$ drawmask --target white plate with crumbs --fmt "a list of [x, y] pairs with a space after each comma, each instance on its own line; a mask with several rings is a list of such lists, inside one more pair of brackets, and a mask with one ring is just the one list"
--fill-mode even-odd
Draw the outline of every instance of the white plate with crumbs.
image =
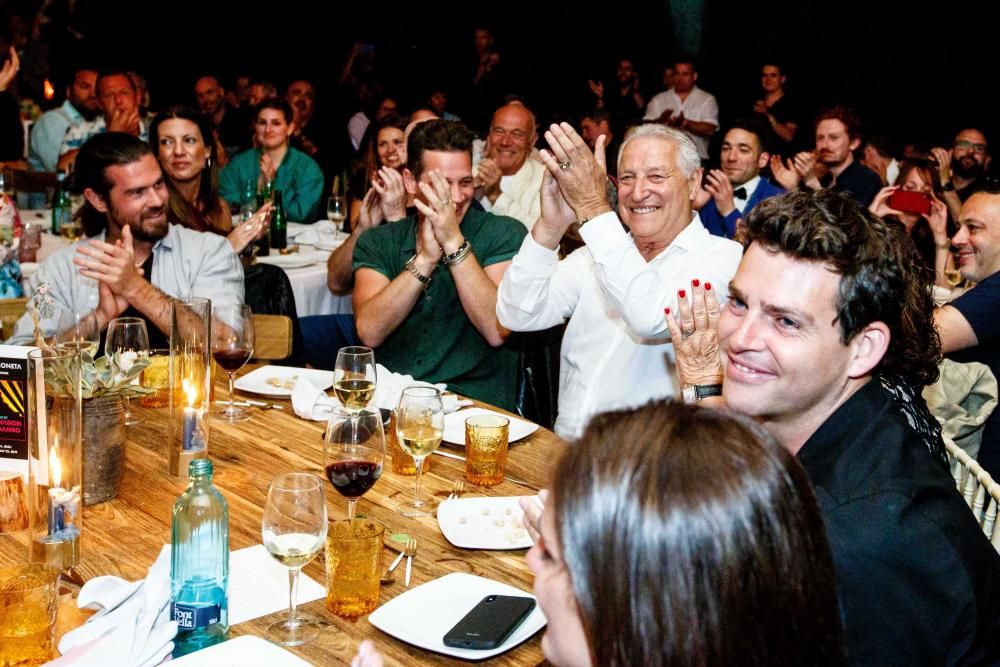
[[314, 251], [304, 251], [294, 252], [287, 254], [280, 254], [280, 251], [272, 248], [270, 254], [265, 256], [258, 256], [255, 260], [259, 263], [270, 264], [285, 268], [298, 268], [315, 265], [326, 261], [327, 257], [325, 253]]
[[235, 638], [195, 652], [164, 664], [179, 667], [309, 667], [310, 663], [287, 651], [259, 637], [246, 635]]
[[438, 507], [437, 516], [440, 529], [448, 541], [456, 547], [471, 549], [498, 550], [526, 549], [532, 547], [533, 542], [524, 525], [523, 513], [518, 503], [520, 497], [472, 497], [441, 501]]
[[234, 386], [237, 390], [274, 397], [290, 397], [296, 382], [300, 377], [307, 379], [319, 389], [326, 390], [333, 386], [334, 376], [333, 371], [269, 365], [257, 369], [235, 380]]
[[[545, 617], [537, 603], [527, 617], [497, 649], [476, 650], [448, 647], [443, 642], [443, 636], [487, 595], [508, 595], [535, 598], [529, 593], [496, 581], [464, 573], [452, 573], [405, 591], [368, 615], [369, 622], [378, 629], [402, 641], [424, 649], [466, 660], [478, 661], [504, 653], [526, 641], [546, 625]], [[415, 656], [414, 664], [419, 664], [419, 658]]]
[[483, 408], [471, 407], [446, 415], [444, 421], [443, 441], [455, 445], [465, 447], [465, 420], [470, 417], [482, 414], [491, 414], [504, 417], [509, 420], [508, 435], [508, 442], [513, 443], [530, 435], [540, 427], [536, 424], [505, 414]]

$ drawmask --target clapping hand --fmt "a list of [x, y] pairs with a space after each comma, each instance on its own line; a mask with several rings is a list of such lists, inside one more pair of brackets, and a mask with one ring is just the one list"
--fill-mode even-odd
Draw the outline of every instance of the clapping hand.
[[440, 171], [436, 169], [429, 172], [430, 183], [421, 181], [417, 184], [425, 198], [426, 202], [417, 199], [414, 204], [432, 227], [433, 235], [441, 249], [451, 252], [455, 252], [464, 240], [460, 230], [456, 207], [451, 194], [449, 183]]
[[820, 189], [819, 174], [817, 170], [818, 164], [812, 151], [803, 151], [795, 155], [792, 162], [795, 169], [801, 177], [801, 181], [807, 186], [813, 189]]
[[383, 219], [388, 221], [399, 220], [406, 217], [406, 192], [402, 176], [395, 168], [382, 166], [372, 180], [372, 187], [377, 195], [377, 200], [380, 204]]
[[706, 175], [706, 180], [705, 189], [710, 193], [716, 204], [717, 210], [722, 216], [726, 216], [736, 209], [734, 201], [734, 194], [731, 182], [726, 174], [720, 170], [712, 169]]
[[360, 213], [355, 225], [354, 232], [359, 233], [367, 229], [378, 226], [383, 220], [383, 209], [381, 205], [381, 197], [375, 187], [375, 183], [373, 180], [373, 187], [368, 190], [362, 201]]
[[[477, 166], [477, 177], [484, 194], [491, 200], [494, 204], [501, 194], [500, 185], [502, 174], [499, 166], [493, 158], [487, 157], [481, 160]], [[489, 149], [487, 145], [487, 156]]]
[[273, 206], [272, 202], [267, 202], [246, 221], [234, 227], [226, 237], [236, 253], [240, 253], [252, 242], [262, 237], [267, 230], [270, 216]]
[[20, 64], [18, 55], [14, 47], [9, 47], [9, 58], [0, 69], [0, 92], [5, 91], [18, 73]]
[[687, 301], [683, 290], [678, 293], [678, 313], [673, 313], [668, 307], [665, 311], [666, 323], [671, 336], [681, 385], [721, 384], [723, 374], [718, 341], [718, 322], [720, 315], [720, 307], [714, 291], [707, 282], [703, 288], [698, 280], [692, 280], [691, 285], [691, 303]]
[[779, 154], [771, 157], [770, 164], [771, 170], [775, 180], [786, 190], [792, 190], [798, 187], [802, 179], [801, 174], [795, 169], [790, 160], [784, 162]]
[[259, 169], [260, 173], [258, 181], [259, 190], [267, 183], [273, 181], [276, 175], [276, 168], [269, 154], [262, 152], [259, 164]]
[[114, 244], [98, 240], [94, 240], [79, 244], [76, 249], [77, 255], [73, 261], [80, 269], [80, 274], [103, 283], [117, 296], [127, 299], [135, 292], [136, 287], [144, 281], [141, 267], [136, 267], [132, 236], [129, 224], [122, 227], [122, 239]]
[[604, 140], [595, 145], [596, 153], [592, 153], [583, 140], [568, 123], [552, 124], [544, 136], [550, 149], [540, 151], [541, 158], [550, 173], [555, 179], [566, 201], [576, 214], [578, 219], [594, 217], [599, 214], [611, 210], [607, 195], [607, 174], [605, 165]]

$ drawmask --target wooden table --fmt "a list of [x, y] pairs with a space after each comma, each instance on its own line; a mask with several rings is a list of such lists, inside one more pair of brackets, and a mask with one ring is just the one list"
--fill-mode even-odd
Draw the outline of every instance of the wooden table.
[[[170, 542], [171, 508], [187, 483], [167, 475], [168, 409], [142, 409], [133, 401], [133, 410], [143, 423], [129, 427], [125, 477], [118, 498], [85, 510], [82, 556], [78, 571], [84, 579], [113, 573], [131, 580], [143, 578], [164, 544]], [[228, 501], [230, 514], [230, 546], [233, 551], [261, 543], [261, 520], [269, 483], [278, 473], [308, 471], [323, 477], [321, 436], [326, 424], [296, 418], [287, 399], [282, 410], [253, 410], [252, 420], [234, 425], [212, 419], [209, 453], [215, 467], [214, 482]], [[524, 561], [525, 551], [486, 551], [458, 549], [450, 545], [440, 532], [435, 517], [405, 518], [394, 513], [395, 501], [412, 494], [414, 478], [393, 474], [388, 457], [381, 478], [358, 503], [358, 511], [386, 523], [387, 533], [402, 532], [417, 537], [419, 548], [414, 562], [412, 587], [453, 572], [465, 572], [494, 579], [530, 592], [534, 580]], [[322, 599], [302, 606], [332, 623], [314, 643], [289, 650], [316, 664], [348, 664], [361, 640], [372, 638], [391, 664], [458, 664], [462, 662], [413, 647], [380, 632], [363, 617], [355, 621], [340, 619], [328, 612]], [[541, 428], [509, 451], [508, 471], [539, 489], [547, 485], [550, 468], [565, 444], [551, 432]], [[431, 455], [431, 471], [423, 477], [423, 492], [439, 499], [447, 496], [454, 480], [464, 476], [464, 462]], [[515, 649], [492, 660], [491, 665], [533, 665], [542, 662], [540, 634]], [[508, 496], [533, 494], [534, 489], [507, 481], [493, 488], [481, 488], [467, 484], [468, 494]], [[230, 637], [246, 634], [263, 636], [265, 627], [277, 617], [272, 615], [232, 627]], [[325, 481], [330, 517], [346, 519], [346, 501]], [[406, 590], [399, 575], [395, 583], [381, 588], [380, 605]], [[316, 581], [325, 582], [322, 553], [303, 570]], [[219, 374], [216, 399], [226, 398], [225, 375]], [[388, 547], [383, 553], [383, 568], [397, 553]]]

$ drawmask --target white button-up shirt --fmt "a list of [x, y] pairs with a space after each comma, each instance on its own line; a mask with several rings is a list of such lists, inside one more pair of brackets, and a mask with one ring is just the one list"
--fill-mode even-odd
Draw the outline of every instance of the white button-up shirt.
[[[714, 96], [695, 85], [682, 102], [679, 95], [672, 89], [657, 94], [649, 102], [643, 119], [647, 121], [655, 121], [669, 108], [672, 112], [673, 117], [683, 112], [685, 119], [692, 121], [713, 123], [718, 130], [719, 124], [719, 115], [718, 104]], [[685, 131], [695, 144], [698, 150], [699, 156], [704, 160], [709, 159], [708, 148], [710, 138]]]
[[650, 400], [675, 395], [674, 353], [664, 319], [664, 307], [677, 311], [677, 290], [689, 289], [692, 278], [711, 283], [721, 302], [742, 256], [742, 248], [733, 241], [710, 235], [695, 214], [692, 220], [661, 253], [648, 262], [640, 254], [630, 234], [624, 230], [616, 214], [610, 212], [594, 218], [580, 229], [586, 245], [559, 262], [556, 252], [538, 245], [529, 233], [500, 284], [496, 312], [502, 325], [514, 331], [543, 330], [569, 319], [561, 347], [559, 413], [554, 429], [563, 438], [577, 438], [595, 413], [638, 406]]
[[546, 168], [542, 163], [529, 156], [519, 170], [511, 176], [502, 176], [500, 180], [501, 195], [491, 204], [488, 197], [483, 197], [480, 201], [484, 209], [497, 215], [505, 215], [517, 219], [530, 230], [540, 215], [540, 190]]

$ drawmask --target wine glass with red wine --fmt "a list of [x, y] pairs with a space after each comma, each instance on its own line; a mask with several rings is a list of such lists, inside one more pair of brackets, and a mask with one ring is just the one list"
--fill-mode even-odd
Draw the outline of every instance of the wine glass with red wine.
[[370, 489], [381, 475], [385, 456], [385, 445], [381, 414], [377, 409], [348, 410], [337, 406], [331, 413], [324, 441], [324, 464], [326, 476], [337, 491], [348, 499], [348, 519], [353, 522], [357, 500]]
[[254, 326], [250, 307], [245, 305], [213, 306], [212, 341], [212, 351], [215, 362], [229, 375], [229, 405], [215, 414], [220, 418], [229, 422], [239, 422], [249, 419], [249, 412], [245, 409], [235, 405], [233, 400], [234, 388], [234, 374], [243, 367], [253, 354], [255, 338]]

